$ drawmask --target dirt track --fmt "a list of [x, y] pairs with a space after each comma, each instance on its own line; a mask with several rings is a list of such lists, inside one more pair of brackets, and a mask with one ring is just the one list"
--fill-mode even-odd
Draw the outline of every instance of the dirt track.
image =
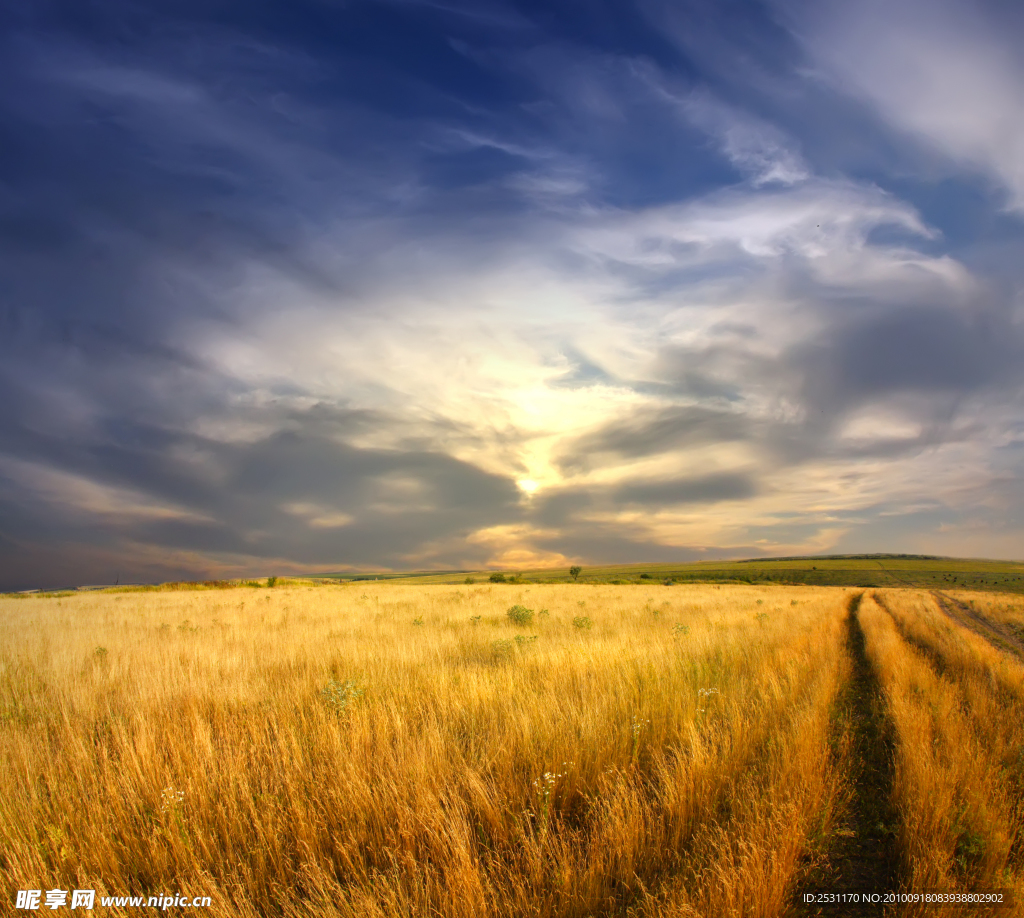
[[987, 619], [968, 605], [952, 597], [938, 591], [933, 591], [932, 594], [941, 609], [960, 624], [980, 635], [1000, 650], [1011, 652], [1024, 661], [1024, 642], [1010, 631], [997, 623]]

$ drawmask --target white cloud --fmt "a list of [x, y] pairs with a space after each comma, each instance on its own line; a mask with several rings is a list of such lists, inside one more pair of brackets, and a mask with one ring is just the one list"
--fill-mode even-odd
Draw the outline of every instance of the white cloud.
[[856, 413], [847, 420], [840, 433], [841, 437], [857, 441], [912, 440], [920, 436], [923, 428], [917, 419], [907, 417], [883, 407], [881, 411], [870, 407]]
[[725, 155], [736, 168], [749, 177], [755, 186], [771, 183], [790, 185], [807, 179], [810, 173], [794, 142], [776, 127], [750, 115], [738, 111], [714, 99], [706, 93], [691, 93], [681, 103], [681, 107], [690, 121], [716, 139]]
[[1024, 210], [1024, 61], [1021, 56], [1021, 36], [1015, 28], [1001, 29], [998, 23], [986, 17], [982, 5], [953, 0], [828, 0], [787, 5], [793, 30], [812, 56], [818, 68], [844, 90], [871, 103], [892, 126], [920, 138], [962, 165], [993, 177], [1007, 190], [1012, 208]]
[[354, 522], [355, 518], [350, 514], [339, 512], [314, 504], [306, 502], [292, 502], [282, 505], [281, 510], [306, 521], [309, 526], [314, 529], [334, 529], [347, 526]]
[[750, 113], [729, 105], [705, 89], [692, 90], [675, 86], [659, 71], [647, 64], [635, 63], [631, 70], [653, 94], [674, 109], [690, 124], [707, 133], [717, 144], [727, 159], [756, 186], [772, 183], [790, 185], [807, 179], [811, 174], [794, 141], [777, 127]]

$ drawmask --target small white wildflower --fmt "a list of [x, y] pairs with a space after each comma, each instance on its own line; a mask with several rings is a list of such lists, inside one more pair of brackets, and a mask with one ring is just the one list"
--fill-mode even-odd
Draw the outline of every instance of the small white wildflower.
[[165, 812], [175, 811], [182, 805], [185, 798], [185, 791], [177, 790], [171, 785], [163, 789], [161, 795], [161, 812]]

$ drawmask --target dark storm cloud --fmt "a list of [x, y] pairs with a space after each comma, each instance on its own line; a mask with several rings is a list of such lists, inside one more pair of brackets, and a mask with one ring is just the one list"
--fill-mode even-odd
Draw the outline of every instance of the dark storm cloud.
[[623, 524], [617, 522], [607, 523], [595, 522], [595, 514], [609, 514], [622, 509], [633, 510], [639, 507], [652, 512], [667, 509], [696, 509], [721, 502], [742, 500], [758, 494], [759, 485], [755, 477], [739, 473], [718, 473], [701, 476], [684, 476], [651, 480], [646, 479], [613, 485], [570, 486], [552, 494], [539, 496], [525, 517], [543, 528], [555, 528], [567, 538], [571, 532], [574, 540], [581, 538], [598, 538], [613, 540], [622, 536], [615, 531]]
[[623, 486], [615, 489], [612, 496], [615, 501], [627, 504], [636, 503], [655, 506], [678, 504], [703, 504], [752, 497], [758, 490], [756, 482], [746, 475], [728, 473], [711, 475], [696, 478], [661, 480]]
[[[131, 558], [131, 544], [168, 552], [168, 570], [174, 569], [176, 553], [256, 559], [300, 558], [306, 565], [365, 564], [400, 566], [425, 543], [464, 537], [496, 519], [514, 519], [518, 514], [514, 483], [438, 453], [354, 448], [329, 435], [340, 426], [311, 414], [293, 414], [286, 429], [246, 443], [226, 443], [151, 425], [122, 423], [96, 431], [96, 437], [87, 442], [49, 444], [44, 436], [23, 431], [14, 478], [0, 470], [0, 518], [24, 557], [47, 553], [47, 543], [83, 540], [93, 547], [123, 548], [122, 573], [129, 577], [140, 562]], [[45, 503], [28, 497], [17, 474], [52, 476], [70, 476]], [[95, 498], [77, 486], [86, 481], [108, 488], [121, 500], [110, 508], [97, 507]], [[3, 565], [3, 587], [23, 585], [18, 571]]]
[[944, 397], [962, 397], [989, 387], [1018, 388], [1024, 380], [1024, 340], [1019, 329], [997, 313], [972, 314], [948, 309], [922, 306], [874, 316], [863, 322], [843, 322], [831, 331], [826, 339], [791, 356], [804, 367], [804, 397], [811, 408], [841, 413], [853, 405], [894, 394], [907, 392]]
[[628, 419], [612, 422], [570, 443], [558, 462], [565, 472], [581, 471], [623, 459], [647, 456], [701, 444], [742, 440], [751, 436], [750, 422], [740, 414], [692, 406], [681, 406], [632, 414]]
[[[607, 527], [604, 531], [594, 526], [569, 527], [558, 539], [540, 537], [536, 542], [540, 547], [587, 559], [594, 564], [663, 563], [685, 563], [704, 559], [708, 555], [691, 548], [653, 544], [647, 532], [638, 531], [633, 539], [623, 534], [623, 527]], [[754, 551], [748, 554], [758, 554]]]

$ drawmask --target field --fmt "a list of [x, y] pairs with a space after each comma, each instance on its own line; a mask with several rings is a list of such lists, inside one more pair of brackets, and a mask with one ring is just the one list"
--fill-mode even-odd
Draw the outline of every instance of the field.
[[[773, 583], [874, 588], [913, 587], [924, 589], [966, 589], [1024, 593], [1024, 562], [904, 555], [866, 555], [761, 559], [741, 561], [700, 562], [684, 564], [642, 564], [587, 567], [579, 575], [579, 582], [616, 584], [671, 581], [675, 583]], [[413, 574], [398, 572], [356, 575], [341, 573], [326, 576], [347, 580], [354, 576], [366, 579], [390, 579], [400, 583], [463, 583], [467, 577], [475, 581], [487, 581], [491, 571], [441, 572], [424, 571]], [[521, 582], [548, 583], [572, 581], [568, 568], [527, 570], [511, 575]]]
[[[1024, 599], [1012, 593], [754, 584], [414, 584], [360, 583], [0, 598], [0, 895], [11, 904], [18, 889], [96, 889], [99, 914], [138, 914], [137, 907], [99, 907], [100, 895], [210, 895], [210, 916], [436, 916], [440, 918], [884, 915], [1024, 915]], [[998, 889], [1017, 897], [1012, 907], [815, 905], [804, 900], [819, 893]]]

